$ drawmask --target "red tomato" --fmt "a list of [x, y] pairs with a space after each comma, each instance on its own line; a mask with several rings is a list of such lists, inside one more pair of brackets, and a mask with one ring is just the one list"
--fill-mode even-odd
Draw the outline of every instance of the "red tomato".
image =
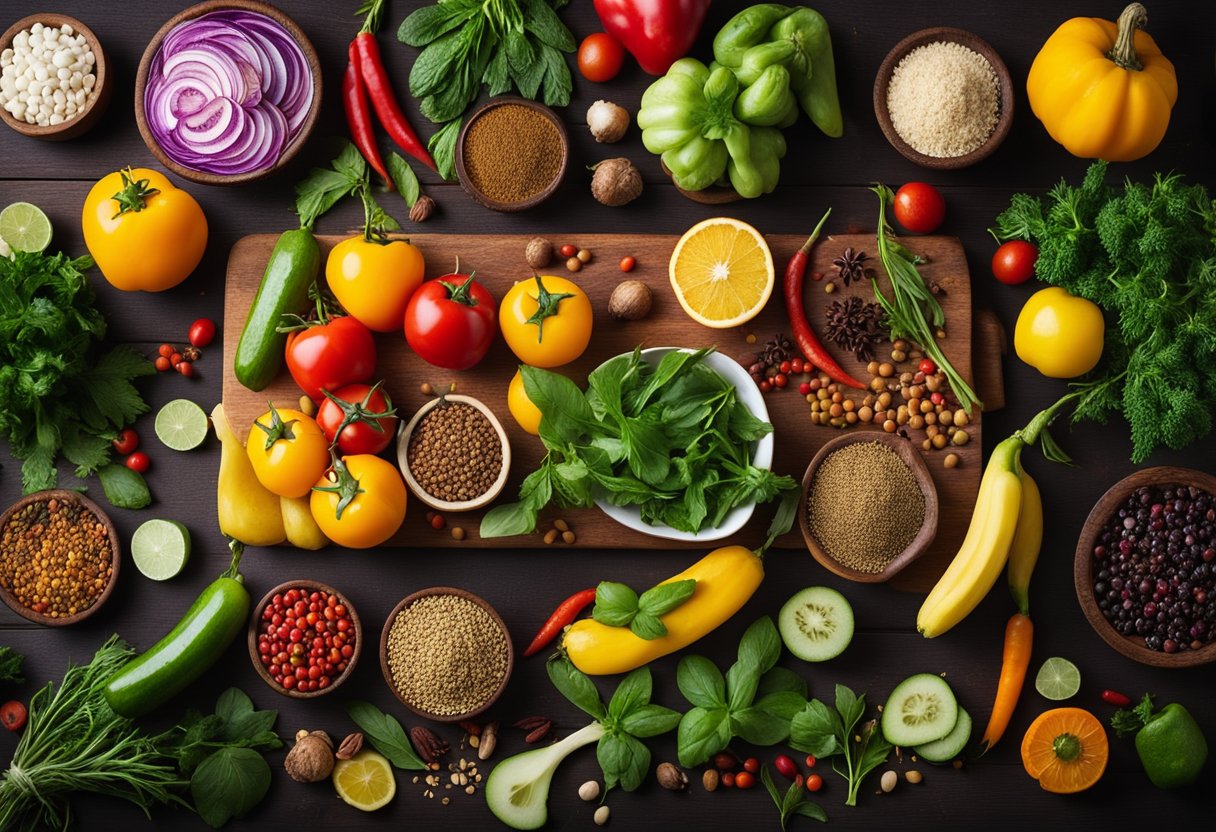
[[127, 428], [122, 430], [112, 442], [112, 444], [116, 452], [121, 455], [127, 455], [132, 453], [139, 447], [139, 438], [135, 431], [131, 428]]
[[126, 467], [141, 474], [146, 472], [150, 466], [150, 459], [146, 453], [140, 451], [136, 451], [128, 456], [125, 461]]
[[327, 390], [325, 399], [319, 406], [316, 420], [327, 440], [332, 444], [336, 436], [340, 455], [378, 454], [385, 449], [394, 438], [398, 421], [389, 398], [381, 388], [381, 382], [373, 386], [362, 384], [350, 384], [330, 394]]
[[904, 184], [896, 193], [894, 199], [894, 213], [897, 220], [905, 229], [913, 233], [928, 234], [938, 229], [944, 220], [946, 209], [945, 201], [938, 190], [929, 184], [918, 182]]
[[1018, 285], [1031, 279], [1034, 275], [1035, 264], [1038, 256], [1038, 249], [1031, 243], [1020, 240], [1010, 240], [999, 247], [995, 253], [992, 262], [992, 271], [997, 280], [1008, 285]]
[[291, 333], [288, 338], [285, 354], [286, 363], [295, 383], [311, 398], [318, 403], [323, 399], [322, 389], [338, 390], [352, 383], [368, 381], [375, 373], [377, 354], [370, 330], [351, 316], [332, 318], [327, 323]]
[[12, 700], [0, 705], [0, 723], [6, 728], [11, 731], [18, 731], [25, 726], [27, 719], [27, 709], [20, 701]]
[[419, 356], [432, 365], [453, 370], [467, 370], [482, 360], [492, 344], [496, 331], [497, 303], [490, 292], [470, 276], [450, 274], [423, 284], [411, 297], [404, 316], [404, 332], [409, 345]]
[[201, 348], [210, 344], [215, 336], [216, 330], [216, 325], [214, 321], [206, 318], [200, 318], [191, 325], [188, 332], [188, 339], [191, 345]]
[[621, 71], [625, 55], [623, 46], [612, 36], [602, 31], [589, 35], [579, 46], [577, 57], [579, 71], [587, 80], [598, 83], [610, 81]]

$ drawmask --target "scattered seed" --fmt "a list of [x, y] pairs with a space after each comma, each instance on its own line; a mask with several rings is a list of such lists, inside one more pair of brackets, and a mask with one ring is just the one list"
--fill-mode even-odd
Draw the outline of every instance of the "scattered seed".
[[880, 786], [883, 792], [890, 793], [895, 787], [898, 780], [898, 774], [893, 770], [887, 770], [882, 775], [880, 781]]
[[583, 263], [577, 256], [566, 259], [566, 269], [571, 272], [577, 272], [581, 270]]
[[918, 784], [922, 782], [923, 776], [919, 770], [908, 770], [905, 775], [905, 779], [912, 784]]
[[593, 819], [596, 825], [603, 826], [608, 823], [610, 814], [610, 808], [606, 805], [602, 805], [597, 808], [593, 816]]
[[557, 529], [551, 529], [544, 534], [543, 542], [546, 544], [553, 544], [556, 540], [559, 534]]
[[568, 531], [570, 527], [567, 522], [563, 519], [560, 518], [554, 521], [554, 526], [558, 531], [563, 532]]
[[452, 528], [451, 533], [453, 539], [460, 541], [464, 540], [466, 536], [465, 530], [461, 527], [457, 526]]
[[420, 385], [420, 391], [423, 395], [428, 396], [432, 395], [434, 391], [433, 387], [429, 382], [425, 382]]
[[601, 791], [599, 783], [593, 780], [584, 783], [579, 787], [578, 792], [579, 797], [583, 800], [589, 802], [596, 800], [599, 796]]
[[592, 253], [587, 249], [579, 249], [575, 256], [581, 263], [586, 264], [590, 262], [592, 258]]
[[945, 468], [950, 469], [957, 467], [960, 461], [960, 459], [958, 455], [954, 453], [950, 453], [946, 455], [943, 463]]
[[563, 541], [567, 544], [571, 544], [575, 543], [576, 537], [574, 532], [567, 530], [562, 533], [562, 537]]

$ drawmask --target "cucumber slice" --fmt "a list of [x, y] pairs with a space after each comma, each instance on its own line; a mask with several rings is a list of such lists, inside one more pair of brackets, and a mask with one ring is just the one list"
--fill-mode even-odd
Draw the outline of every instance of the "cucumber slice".
[[931, 763], [947, 763], [957, 758], [962, 752], [970, 738], [973, 726], [971, 717], [964, 709], [959, 708], [957, 721], [952, 731], [941, 739], [912, 748], [917, 755]]
[[828, 587], [809, 587], [797, 593], [786, 602], [779, 613], [778, 625], [783, 642], [792, 654], [805, 661], [818, 662], [836, 657], [846, 649], [854, 635], [854, 615], [850, 604], [842, 594]]
[[952, 731], [957, 720], [959, 711], [956, 698], [947, 683], [940, 677], [932, 674], [922, 673], [910, 677], [899, 684], [891, 693], [883, 709], [881, 728], [886, 739], [897, 746], [913, 747], [929, 743], [943, 738]]

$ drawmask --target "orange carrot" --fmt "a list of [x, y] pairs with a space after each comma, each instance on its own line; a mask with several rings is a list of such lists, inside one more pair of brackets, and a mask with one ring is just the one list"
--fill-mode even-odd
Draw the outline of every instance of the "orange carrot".
[[992, 712], [981, 742], [981, 755], [997, 743], [1005, 731], [1011, 719], [1021, 692], [1030, 661], [1033, 638], [1033, 625], [1029, 617], [1018, 611], [1009, 619], [1006, 629], [1002, 667]]

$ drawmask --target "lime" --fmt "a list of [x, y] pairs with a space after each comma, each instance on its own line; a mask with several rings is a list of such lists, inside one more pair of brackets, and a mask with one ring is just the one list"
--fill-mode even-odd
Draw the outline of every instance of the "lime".
[[1038, 672], [1035, 681], [1035, 688], [1045, 698], [1054, 701], [1065, 700], [1075, 695], [1079, 690], [1081, 682], [1080, 672], [1074, 663], [1061, 657], [1051, 657], [1045, 661]]
[[0, 212], [0, 236], [13, 250], [28, 252], [40, 252], [46, 249], [50, 242], [52, 234], [52, 226], [46, 214], [35, 205], [25, 202], [18, 202], [9, 205]]
[[184, 451], [194, 449], [203, 443], [207, 436], [209, 425], [207, 416], [201, 407], [188, 399], [176, 399], [165, 404], [157, 414], [154, 427], [157, 436], [165, 446], [173, 450]]
[[188, 561], [191, 545], [189, 533], [185, 526], [176, 521], [160, 519], [150, 519], [137, 528], [131, 540], [130, 553], [138, 570], [145, 576], [153, 580], [162, 581], [178, 575]]

